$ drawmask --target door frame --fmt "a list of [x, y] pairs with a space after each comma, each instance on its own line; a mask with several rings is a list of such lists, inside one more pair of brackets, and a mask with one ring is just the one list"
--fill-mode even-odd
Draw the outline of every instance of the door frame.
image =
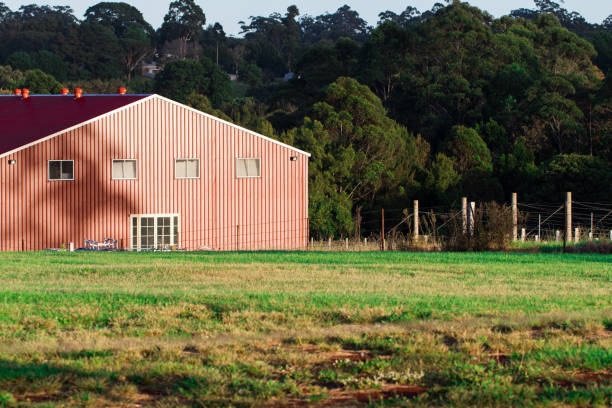
[[[170, 228], [170, 242], [169, 246], [178, 248], [180, 244], [181, 222], [181, 217], [180, 213], [151, 213], [147, 214], [131, 214], [129, 217], [129, 250], [133, 251], [152, 250], [158, 250], [163, 249], [158, 247], [158, 239], [157, 226], [158, 218], [168, 217], [171, 219]], [[155, 248], [142, 248], [141, 241], [141, 218], [154, 218], [154, 238]], [[134, 227], [136, 227], [136, 236], [134, 236]], [[134, 238], [136, 238], [136, 245], [134, 245]], [[134, 225], [134, 220], [136, 220], [136, 225]], [[175, 236], [177, 242], [175, 242]]]

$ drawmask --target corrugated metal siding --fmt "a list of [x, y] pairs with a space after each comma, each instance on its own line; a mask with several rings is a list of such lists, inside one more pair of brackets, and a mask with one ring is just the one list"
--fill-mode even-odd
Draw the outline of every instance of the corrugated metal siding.
[[[129, 246], [129, 215], [134, 214], [159, 214], [180, 213], [180, 247], [191, 250], [202, 249], [225, 250], [290, 249], [306, 248], [308, 241], [308, 157], [295, 151], [209, 117], [204, 116], [159, 98], [155, 97], [77, 129], [0, 159], [0, 250], [36, 250], [59, 247], [74, 242], [77, 247], [82, 246], [85, 239], [102, 240], [108, 237], [119, 240], [125, 247]], [[75, 160], [75, 181], [47, 181], [48, 160]], [[138, 180], [112, 180], [112, 159], [131, 158], [138, 160]], [[174, 158], [200, 158], [200, 179], [174, 179]], [[261, 178], [236, 178], [236, 157], [261, 157]], [[18, 162], [14, 165], [7, 164], [10, 158]], [[298, 156], [298, 161], [290, 161], [290, 156]]]

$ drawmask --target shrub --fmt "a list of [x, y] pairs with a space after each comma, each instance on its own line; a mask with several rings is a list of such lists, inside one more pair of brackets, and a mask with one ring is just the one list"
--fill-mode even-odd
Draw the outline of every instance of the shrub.
[[507, 250], [512, 240], [512, 211], [510, 207], [506, 205], [500, 205], [495, 202], [490, 202], [479, 205], [476, 209], [474, 216], [474, 223], [472, 231], [464, 231], [461, 217], [456, 217], [450, 231], [450, 234], [445, 244], [445, 249], [457, 251], [498, 251]]

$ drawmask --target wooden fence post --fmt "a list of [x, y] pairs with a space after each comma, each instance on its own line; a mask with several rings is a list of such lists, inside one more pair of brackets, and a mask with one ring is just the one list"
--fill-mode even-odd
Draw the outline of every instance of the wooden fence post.
[[512, 237], [513, 241], [517, 241], [518, 237], [518, 210], [517, 193], [513, 192], [515, 193], [512, 193], [512, 226], [513, 224], [512, 233]]
[[575, 231], [574, 238], [574, 242], [578, 243], [580, 240], [580, 229], [577, 227], [576, 226], [574, 233]]
[[566, 196], [566, 201], [565, 205], [566, 215], [565, 225], [566, 227], [565, 240], [570, 241], [572, 240], [572, 193], [567, 191]]
[[385, 218], [384, 209], [382, 209], [382, 214], [381, 212], [382, 217], [381, 230], [381, 238], [382, 236], [381, 249], [383, 251], [385, 251]]
[[461, 201], [462, 209], [462, 228], [463, 234], [467, 234], [468, 230], [467, 229], [468, 218], [467, 211], [467, 197], [462, 197]]
[[468, 225], [469, 235], [472, 236], [474, 235], [475, 213], [476, 207], [476, 203], [474, 202], [470, 202], [468, 214]]
[[418, 243], [419, 233], [419, 201], [414, 199], [413, 206], [414, 211], [413, 216], [413, 226], [414, 232], [413, 230], [414, 237], [414, 241]]

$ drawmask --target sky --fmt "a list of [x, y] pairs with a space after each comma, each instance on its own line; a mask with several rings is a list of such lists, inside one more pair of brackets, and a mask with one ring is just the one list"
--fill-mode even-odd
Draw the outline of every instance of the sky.
[[[309, 14], [315, 16], [328, 12], [332, 12], [347, 3], [354, 9], [371, 25], [375, 25], [378, 20], [378, 15], [381, 11], [390, 10], [398, 13], [402, 11], [409, 5], [413, 6], [422, 11], [430, 9], [436, 0], [412, 0], [408, 1], [388, 0], [310, 0], [306, 1], [296, 0], [232, 0], [231, 2], [196, 0], [205, 12], [208, 24], [220, 22], [228, 35], [237, 35], [240, 31], [239, 21], [244, 20], [253, 15], [266, 16], [273, 12], [279, 12], [284, 13], [287, 7], [292, 4], [297, 5], [301, 14]], [[612, 0], [565, 0], [565, 2], [556, 1], [569, 11], [577, 11], [592, 23], [600, 23], [607, 17], [612, 14]], [[146, 20], [156, 29], [160, 26], [167, 11], [170, 0], [123, 0], [139, 9], [143, 14]], [[534, 2], [530, 0], [469, 0], [469, 3], [487, 11], [497, 17], [507, 14], [512, 10], [520, 8], [534, 8]], [[21, 5], [32, 3], [54, 5], [68, 5], [73, 8], [77, 17], [81, 18], [88, 7], [103, 0], [0, 0], [13, 10], [17, 10]]]

